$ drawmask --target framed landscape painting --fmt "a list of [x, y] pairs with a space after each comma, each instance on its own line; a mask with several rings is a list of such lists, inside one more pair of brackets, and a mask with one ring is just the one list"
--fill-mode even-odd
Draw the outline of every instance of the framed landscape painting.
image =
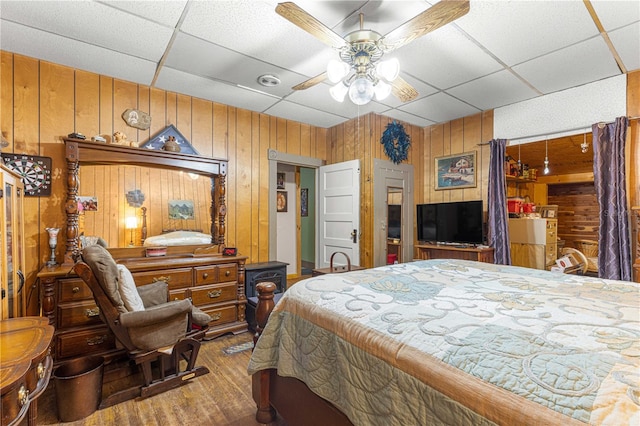
[[476, 151], [463, 153], [449, 156], [435, 157], [435, 190], [454, 189], [476, 187]]

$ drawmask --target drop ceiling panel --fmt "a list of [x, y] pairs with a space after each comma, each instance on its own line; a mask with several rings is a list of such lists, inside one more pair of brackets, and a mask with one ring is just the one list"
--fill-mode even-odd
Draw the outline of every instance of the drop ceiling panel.
[[[437, 89], [410, 75], [406, 72], [401, 72], [400, 76], [415, 89], [418, 93], [417, 99], [425, 97], [438, 92]], [[392, 94], [382, 101], [377, 101], [380, 103], [390, 107], [396, 108], [402, 106], [404, 103], [394, 96]]]
[[[166, 59], [166, 66], [186, 72], [234, 84], [238, 84], [258, 90], [280, 97], [284, 96], [292, 92], [291, 87], [304, 78], [290, 71], [219, 46], [198, 38], [180, 32], [174, 41], [174, 45]], [[260, 85], [257, 81], [257, 77], [264, 74], [272, 74], [281, 79], [281, 84], [273, 87], [267, 87]]]
[[454, 23], [461, 28], [502, 61], [511, 66], [597, 35], [598, 31], [582, 1], [471, 1], [471, 11]]
[[159, 61], [166, 48], [172, 34], [172, 29], [166, 27], [96, 2], [80, 1], [15, 1], [17, 2], [2, 2], [2, 19], [19, 23], [29, 27], [38, 28], [46, 32], [59, 35], [71, 39], [98, 46], [147, 60]]
[[458, 100], [447, 94], [441, 92], [436, 94], [405, 105], [398, 109], [424, 118], [437, 123], [454, 119], [480, 112], [480, 110], [463, 102]]
[[589, 40], [543, 56], [517, 66], [513, 67], [514, 71], [523, 77], [539, 90], [546, 94], [610, 77], [621, 73], [606, 44], [602, 38], [598, 36]]
[[182, 14], [187, 2], [183, 0], [159, 1], [124, 1], [118, 0], [116, 1], [98, 1], [98, 3], [102, 3], [111, 7], [122, 10], [137, 16], [163, 25], [169, 28], [175, 28]]
[[532, 98], [539, 94], [508, 70], [504, 70], [461, 85], [447, 90], [448, 93], [482, 110], [485, 110], [510, 104]]
[[281, 101], [264, 111], [267, 114], [287, 119], [309, 124], [320, 127], [328, 128], [339, 124], [345, 121], [343, 117], [325, 112], [321, 112], [292, 102], [285, 101]]
[[435, 122], [417, 116], [400, 110], [394, 109], [390, 109], [392, 110], [383, 111], [382, 114], [391, 118], [399, 120], [417, 126], [422, 127], [426, 127], [435, 124]]
[[[370, 1], [366, 2], [351, 2], [356, 7], [352, 9], [353, 12], [332, 29], [338, 34], [343, 37], [353, 31], [360, 29], [360, 12], [363, 12], [364, 28], [374, 30], [382, 35], [387, 34], [409, 20], [431, 7], [430, 4], [424, 1], [393, 1], [389, 2], [375, 1]], [[332, 2], [318, 2], [331, 4]], [[361, 7], [357, 7], [359, 3], [361, 3]], [[327, 24], [327, 20], [322, 22]]]
[[609, 33], [610, 38], [617, 52], [621, 58], [624, 65], [627, 70], [633, 70], [640, 69], [640, 22], [636, 22], [636, 23], [628, 25], [622, 28]]
[[636, 0], [618, 0], [614, 1], [610, 0], [591, 0], [591, 3], [601, 23], [606, 31], [611, 31], [638, 21], [640, 20], [640, 2]]
[[156, 63], [96, 46], [27, 27], [3, 20], [0, 29], [0, 49], [79, 69], [111, 77], [146, 85], [150, 85], [156, 68]]
[[440, 89], [445, 89], [497, 71], [502, 68], [500, 64], [492, 58], [480, 48], [465, 37], [452, 26], [448, 26], [437, 30], [392, 53], [389, 57], [395, 56], [399, 59], [401, 68], [425, 82]]
[[177, 70], [166, 67], [164, 67], [159, 75], [156, 86], [161, 89], [184, 94], [244, 109], [261, 112], [269, 107], [278, 101], [278, 99], [252, 91], [200, 77]]

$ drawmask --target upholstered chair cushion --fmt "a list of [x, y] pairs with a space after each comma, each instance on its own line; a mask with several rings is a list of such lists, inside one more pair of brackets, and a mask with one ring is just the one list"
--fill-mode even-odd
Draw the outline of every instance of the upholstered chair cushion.
[[212, 320], [211, 316], [206, 313], [197, 307], [196, 306], [192, 306], [192, 323], [198, 326], [202, 327], [208, 325], [211, 320]]
[[144, 350], [153, 350], [158, 348], [172, 345], [185, 336], [188, 323], [188, 315], [192, 308], [191, 302], [187, 299], [184, 300], [174, 301], [159, 305], [150, 307], [143, 311], [137, 311], [127, 312], [120, 315], [120, 321], [122, 325], [128, 329], [129, 336], [133, 344], [138, 348]]
[[124, 304], [128, 311], [141, 311], [145, 309], [144, 304], [137, 290], [135, 282], [131, 273], [124, 265], [118, 264], [117, 267], [119, 271], [119, 283], [118, 290]]
[[83, 261], [88, 264], [99, 283], [118, 311], [122, 313], [128, 312], [118, 291], [120, 276], [117, 266], [110, 253], [103, 247], [99, 245], [92, 245], [83, 249], [82, 254]]

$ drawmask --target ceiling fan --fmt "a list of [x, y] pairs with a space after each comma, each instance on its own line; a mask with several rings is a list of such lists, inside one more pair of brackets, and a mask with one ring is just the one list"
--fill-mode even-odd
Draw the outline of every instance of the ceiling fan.
[[303, 90], [313, 86], [327, 79], [337, 84], [330, 89], [331, 96], [341, 103], [347, 93], [354, 103], [360, 105], [366, 104], [375, 96], [377, 100], [382, 100], [391, 93], [401, 101], [406, 102], [416, 98], [419, 94], [411, 85], [399, 76], [399, 65], [396, 59], [384, 61], [380, 60], [384, 55], [406, 45], [416, 39], [449, 23], [469, 12], [469, 0], [443, 0], [430, 8], [383, 36], [376, 31], [364, 29], [363, 13], [360, 13], [360, 29], [351, 32], [343, 38], [292, 2], [279, 3], [275, 12], [326, 44], [338, 50], [341, 61], [331, 60], [326, 71], [293, 87], [294, 90]]

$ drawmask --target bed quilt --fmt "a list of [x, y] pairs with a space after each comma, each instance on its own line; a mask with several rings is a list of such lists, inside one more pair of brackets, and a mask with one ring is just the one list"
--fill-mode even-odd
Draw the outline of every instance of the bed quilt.
[[640, 287], [635, 283], [561, 274], [531, 269], [459, 260], [427, 260], [340, 274], [324, 275], [300, 281], [283, 294], [255, 348], [248, 367], [249, 375], [266, 368], [277, 368], [280, 375], [300, 378], [317, 394], [333, 403], [356, 424], [368, 425], [447, 424], [552, 424], [640, 425]]

